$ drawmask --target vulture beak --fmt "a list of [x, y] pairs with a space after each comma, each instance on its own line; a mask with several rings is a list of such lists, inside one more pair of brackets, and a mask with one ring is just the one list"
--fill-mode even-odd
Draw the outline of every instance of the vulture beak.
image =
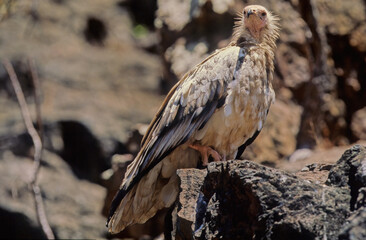
[[255, 10], [254, 12], [251, 8], [250, 10], [248, 10], [247, 14], [247, 18], [251, 17], [249, 16], [255, 13]]

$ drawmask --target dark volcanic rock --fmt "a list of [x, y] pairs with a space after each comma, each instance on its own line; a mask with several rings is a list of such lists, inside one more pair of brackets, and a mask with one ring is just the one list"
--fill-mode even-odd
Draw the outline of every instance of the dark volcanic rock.
[[338, 161], [330, 171], [328, 179], [326, 184], [341, 187], [347, 187], [351, 192], [351, 197], [350, 206], [351, 210], [357, 209], [364, 206], [364, 196], [366, 184], [366, 148], [360, 145], [355, 145], [355, 146], [347, 150]]
[[[203, 186], [203, 192], [208, 204], [203, 222], [195, 234], [198, 239], [216, 238], [235, 239], [249, 238], [260, 239], [264, 238], [271, 239], [312, 239], [316, 236], [326, 235], [334, 238], [338, 231], [337, 226], [344, 221], [347, 215], [348, 204], [350, 196], [347, 191], [335, 188], [325, 188], [310, 183], [289, 174], [244, 161], [245, 162], [231, 162], [210, 166], [208, 176]], [[330, 209], [327, 214], [323, 209]]]
[[341, 234], [339, 235], [339, 239], [366, 239], [366, 208], [361, 209], [363, 210], [357, 212], [351, 216], [348, 220], [349, 222], [345, 227], [341, 229]]
[[[170, 232], [169, 235], [174, 236], [174, 239], [193, 239], [193, 228], [192, 223], [195, 222], [196, 212], [196, 204], [197, 200], [200, 196], [200, 189], [203, 182], [205, 178], [207, 173], [206, 168], [205, 170], [191, 169], [181, 169], [177, 171], [177, 173], [182, 183], [180, 186], [181, 187], [181, 191], [179, 195], [178, 203], [173, 210], [172, 215], [172, 229], [166, 229], [166, 232]], [[171, 239], [169, 237], [166, 236], [167, 239]]]
[[365, 180], [366, 148], [359, 145], [356, 145], [344, 153], [338, 162], [331, 168], [326, 185], [322, 184], [317, 184], [289, 173], [274, 169], [265, 167], [249, 161], [232, 161], [213, 163], [209, 165], [207, 170], [189, 169], [178, 170], [178, 174], [181, 180], [181, 191], [176, 209], [173, 213], [173, 238], [178, 239], [334, 239], [361, 239], [366, 234], [365, 221]]

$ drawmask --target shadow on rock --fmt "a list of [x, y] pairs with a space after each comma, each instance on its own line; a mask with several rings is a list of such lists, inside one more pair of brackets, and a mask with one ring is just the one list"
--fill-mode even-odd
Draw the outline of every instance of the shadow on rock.
[[289, 173], [267, 167], [248, 161], [232, 161], [213, 163], [209, 165], [207, 170], [189, 169], [178, 170], [178, 174], [181, 180], [181, 190], [178, 202], [172, 214], [173, 229], [167, 238], [178, 239], [311, 239], [321, 238], [336, 239], [351, 239], [351, 234], [357, 234], [362, 237], [366, 232], [364, 227], [365, 222], [362, 217], [365, 213], [365, 185], [366, 148], [359, 145], [355, 146], [345, 152], [339, 160], [330, 170], [327, 184], [317, 184]]

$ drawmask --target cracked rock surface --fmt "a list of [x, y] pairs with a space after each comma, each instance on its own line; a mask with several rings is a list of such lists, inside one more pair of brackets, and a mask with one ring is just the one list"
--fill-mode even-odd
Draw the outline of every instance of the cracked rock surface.
[[330, 168], [328, 178], [325, 183], [315, 183], [304, 178], [279, 170], [270, 168], [248, 161], [232, 161], [211, 163], [206, 170], [191, 169], [179, 170], [178, 174], [181, 180], [181, 191], [177, 205], [172, 214], [173, 224], [172, 239], [363, 239], [366, 233], [365, 222], [366, 211], [365, 207], [366, 167], [366, 148], [360, 145], [355, 145], [344, 153], [337, 163]]

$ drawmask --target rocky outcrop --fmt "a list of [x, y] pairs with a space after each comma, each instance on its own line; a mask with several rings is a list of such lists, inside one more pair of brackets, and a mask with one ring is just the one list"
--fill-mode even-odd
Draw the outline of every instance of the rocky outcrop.
[[327, 167], [322, 170], [329, 172], [326, 182], [316, 183], [286, 172], [266, 167], [247, 161], [229, 161], [209, 164], [208, 170], [179, 170], [178, 174], [181, 180], [181, 190], [178, 202], [172, 214], [173, 223], [172, 238], [177, 239], [338, 239], [363, 239], [366, 233], [364, 214], [365, 214], [365, 198], [366, 176], [364, 171], [366, 164], [366, 147], [356, 145], [344, 153], [340, 159], [331, 168]]
[[342, 240], [351, 239], [357, 239], [361, 240], [362, 239], [366, 239], [366, 231], [365, 233], [366, 225], [366, 209], [364, 208], [358, 211], [357, 211], [353, 214], [347, 219], [349, 223], [344, 226], [341, 230], [338, 238]]
[[[43, 155], [42, 166], [38, 178], [44, 200], [45, 210], [51, 227], [54, 232], [56, 238], [62, 239], [81, 238], [85, 239], [94, 238], [104, 238], [107, 233], [105, 226], [105, 218], [101, 215], [104, 199], [106, 192], [104, 188], [96, 184], [91, 183], [87, 181], [81, 181], [76, 178], [72, 170], [65, 161], [56, 155], [46, 151]], [[29, 188], [29, 183], [31, 178], [33, 163], [30, 158], [16, 156], [9, 151], [5, 151], [0, 156], [0, 206], [1, 218], [0, 233], [3, 238], [46, 239], [37, 221], [33, 196]]]
[[[158, 107], [163, 98], [159, 94], [159, 80], [160, 70], [159, 58], [134, 45], [134, 39], [131, 35], [132, 21], [126, 9], [122, 8], [113, 1], [93, 1], [81, 6], [72, 1], [43, 1], [39, 4], [35, 4], [30, 1], [9, 1], [9, 16], [1, 21], [1, 32], [7, 33], [0, 36], [0, 49], [2, 58], [7, 58], [12, 62], [26, 96], [31, 112], [34, 106], [32, 81], [27, 59], [31, 57], [35, 61], [41, 85], [41, 106], [45, 137], [45, 148], [59, 155], [72, 166], [75, 174], [80, 178], [98, 182], [100, 173], [111, 166], [111, 156], [116, 153], [122, 154], [131, 152], [126, 145], [130, 132], [137, 122], [148, 122], [156, 110], [153, 106]], [[0, 63], [0, 100], [2, 108], [0, 115], [0, 151], [10, 149], [26, 153], [31, 148], [31, 143], [27, 137], [16, 99], [6, 71]], [[6, 5], [4, 1], [0, 1], [0, 8]]]

